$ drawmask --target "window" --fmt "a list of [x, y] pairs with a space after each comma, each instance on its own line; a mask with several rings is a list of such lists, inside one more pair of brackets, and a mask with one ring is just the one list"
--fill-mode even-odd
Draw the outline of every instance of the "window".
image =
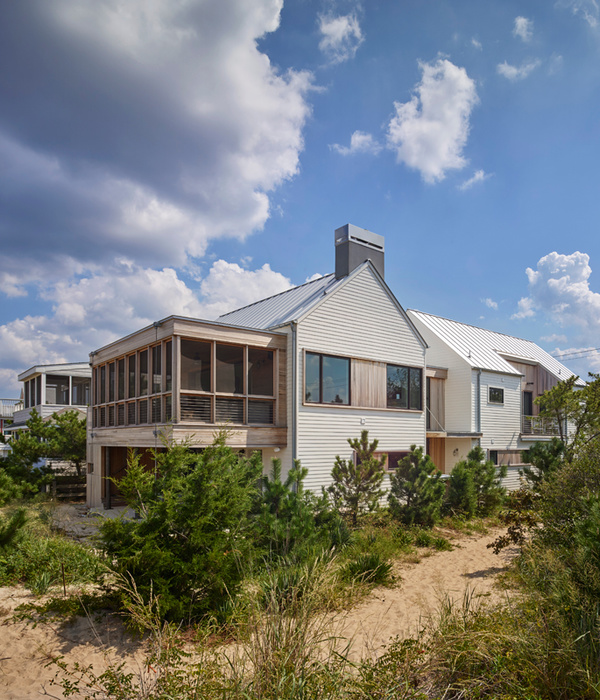
[[207, 392], [211, 391], [211, 350], [212, 346], [210, 342], [205, 342], [181, 339], [181, 388], [184, 390], [205, 391]]
[[128, 398], [134, 398], [136, 395], [136, 356], [131, 354], [128, 358]]
[[122, 401], [125, 397], [125, 358], [118, 359], [118, 370], [117, 374], [118, 390], [118, 399]]
[[267, 396], [273, 396], [273, 351], [257, 348], [248, 347], [248, 394]]
[[70, 391], [68, 376], [48, 375], [46, 377], [46, 404], [55, 405], [69, 405]]
[[116, 373], [115, 362], [110, 362], [109, 365], [109, 394], [108, 398], [109, 402], [113, 402], [115, 399], [115, 391]]
[[161, 347], [162, 346], [158, 345], [151, 348], [152, 356], [152, 393], [156, 394], [161, 392], [162, 386]]
[[90, 402], [90, 380], [86, 378], [73, 377], [72, 382], [72, 405], [88, 405]]
[[242, 394], [244, 392], [243, 381], [243, 372], [244, 348], [241, 346], [235, 346], [216, 344], [216, 391], [224, 393]]
[[139, 353], [139, 375], [140, 379], [139, 394], [143, 396], [148, 394], [148, 350], [144, 350]]
[[422, 370], [418, 368], [391, 365], [387, 365], [387, 407], [418, 410], [422, 410]]
[[305, 356], [305, 402], [316, 403], [350, 405], [350, 359], [307, 352]]
[[489, 403], [502, 404], [504, 403], [504, 388], [489, 387], [488, 399]]
[[[378, 459], [385, 457], [384, 468], [387, 471], [392, 471], [396, 469], [403, 458], [409, 456], [410, 452], [408, 451], [392, 451], [388, 452], [373, 452], [373, 458]], [[356, 452], [353, 452], [354, 463], [359, 465], [360, 461]]]
[[172, 391], [172, 341], [167, 341], [165, 349], [165, 375], [166, 391]]

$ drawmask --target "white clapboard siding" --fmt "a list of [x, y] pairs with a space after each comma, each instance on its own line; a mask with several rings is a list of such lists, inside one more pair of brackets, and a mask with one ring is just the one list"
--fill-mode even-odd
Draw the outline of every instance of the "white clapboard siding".
[[516, 466], [512, 466], [507, 468], [507, 475], [502, 481], [502, 486], [508, 490], [506, 491], [513, 491], [519, 489], [522, 485], [521, 477], [518, 470], [523, 468]]
[[[481, 430], [483, 434], [480, 445], [485, 449], [499, 450], [518, 449], [521, 419], [521, 381], [519, 376], [501, 374], [489, 372], [481, 372]], [[490, 403], [488, 399], [490, 387], [502, 388], [504, 392], [504, 404], [499, 404]]]
[[389, 363], [403, 364], [419, 367], [424, 367], [424, 348], [406, 317], [402, 314], [376, 277], [375, 273], [367, 266], [316, 308], [299, 324], [299, 343], [301, 348], [327, 353], [343, 355]]
[[[378, 450], [384, 452], [408, 450], [412, 444], [423, 446], [425, 442], [425, 411], [398, 411], [385, 408], [349, 406], [340, 407], [304, 405], [304, 351], [311, 351], [349, 357], [357, 360], [419, 367], [424, 368], [425, 349], [421, 340], [403, 313], [396, 305], [371, 269], [367, 267], [318, 306], [299, 323], [298, 334], [297, 454], [303, 466], [309, 469], [305, 487], [317, 492], [331, 483], [331, 472], [336, 455], [350, 459], [352, 451], [347, 442], [347, 438], [359, 438], [362, 429], [368, 429], [370, 439], [379, 439]], [[385, 383], [385, 368], [381, 372], [373, 371], [373, 377], [380, 373], [381, 381]], [[365, 366], [354, 370], [369, 374], [370, 370]], [[371, 387], [370, 395], [376, 398], [377, 392]]]
[[334, 407], [303, 407], [299, 414], [298, 427], [298, 454], [303, 467], [309, 468], [305, 484], [307, 488], [317, 491], [331, 483], [331, 472], [336, 455], [349, 459], [353, 453], [346, 439], [360, 437], [361, 430], [367, 429], [371, 440], [376, 438], [379, 442], [378, 451], [385, 452], [408, 450], [412, 444], [423, 446], [425, 438], [425, 421], [423, 412], [389, 412], [383, 416], [381, 412], [363, 412], [359, 409], [341, 409]]

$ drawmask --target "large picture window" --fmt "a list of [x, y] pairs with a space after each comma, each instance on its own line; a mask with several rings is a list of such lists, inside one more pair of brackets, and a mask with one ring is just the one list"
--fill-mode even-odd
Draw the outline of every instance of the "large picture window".
[[305, 402], [345, 405], [350, 405], [350, 359], [307, 352], [305, 356]]
[[421, 368], [408, 367], [392, 365], [387, 365], [387, 408], [394, 408], [418, 410], [422, 410], [422, 372]]

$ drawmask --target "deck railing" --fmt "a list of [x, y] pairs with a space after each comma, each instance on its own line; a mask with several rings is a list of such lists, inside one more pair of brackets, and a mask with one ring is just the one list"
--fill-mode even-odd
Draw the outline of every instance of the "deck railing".
[[556, 419], [549, 418], [538, 416], [532, 416], [522, 415], [522, 434], [527, 435], [544, 435], [557, 436], [560, 434], [558, 422]]

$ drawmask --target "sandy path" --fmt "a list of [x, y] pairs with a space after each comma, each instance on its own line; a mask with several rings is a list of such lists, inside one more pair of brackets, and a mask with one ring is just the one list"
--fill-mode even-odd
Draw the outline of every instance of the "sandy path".
[[445, 596], [460, 604], [468, 589], [477, 597], [484, 597], [493, 602], [500, 601], [506, 593], [495, 587], [495, 576], [505, 569], [509, 561], [515, 554], [515, 550], [506, 550], [497, 556], [487, 546], [502, 530], [491, 531], [485, 536], [478, 535], [463, 537], [453, 542], [455, 548], [451, 551], [437, 552], [423, 559], [417, 564], [403, 564], [395, 566], [394, 574], [402, 579], [394, 589], [376, 588], [366, 600], [346, 614], [340, 629], [342, 637], [353, 640], [350, 655], [353, 660], [377, 656], [394, 636], [408, 637], [417, 633], [426, 619], [434, 613]]
[[[374, 656], [395, 636], [408, 636], [419, 628], [420, 621], [434, 611], [440, 599], [446, 594], [460, 602], [467, 588], [474, 589], [475, 594], [499, 601], [503, 593], [494, 589], [494, 576], [503, 569], [510, 554], [498, 557], [485, 547], [498, 533], [493, 532], [485, 536], [464, 537], [458, 540], [453, 551], [435, 553], [416, 564], [397, 565], [395, 573], [403, 580], [395, 589], [375, 589], [365, 601], [344, 615], [338, 632], [352, 641], [351, 657]], [[43, 697], [45, 688], [51, 697], [63, 697], [58, 687], [49, 685], [56, 672], [56, 666], [46, 667], [52, 656], [62, 655], [69, 665], [78, 662], [86, 665], [93, 664], [97, 674], [106, 669], [107, 660], [125, 660], [132, 670], [139, 667], [140, 651], [137, 644], [128, 638], [119, 622], [111, 617], [98, 624], [82, 618], [72, 625], [46, 624], [33, 625], [11, 620], [12, 613], [19, 603], [35, 601], [34, 596], [19, 588], [0, 588], [0, 699], [5, 700], [31, 700]]]

